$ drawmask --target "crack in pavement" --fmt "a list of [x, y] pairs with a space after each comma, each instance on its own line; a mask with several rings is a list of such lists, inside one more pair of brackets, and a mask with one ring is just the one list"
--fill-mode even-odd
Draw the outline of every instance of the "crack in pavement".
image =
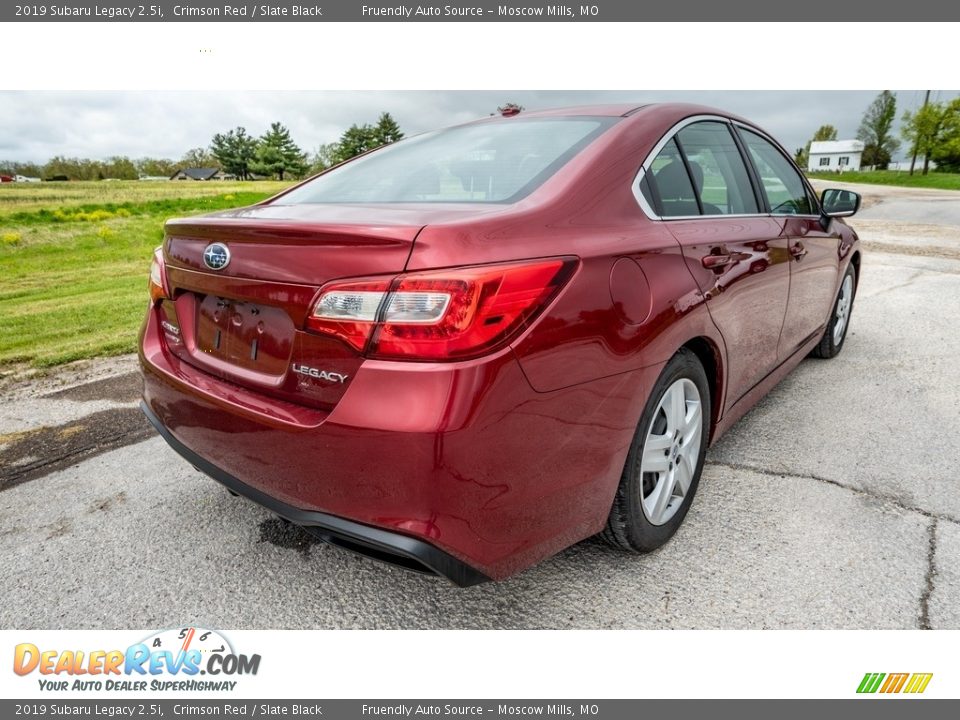
[[910, 286], [918, 280], [922, 278], [925, 273], [923, 269], [917, 269], [909, 278], [899, 284], [886, 286], [870, 294], [866, 294], [862, 295], [862, 299], [870, 299]]
[[936, 548], [936, 538], [938, 526], [938, 519], [934, 518], [931, 523], [929, 529], [929, 541], [927, 557], [927, 568], [924, 581], [924, 587], [920, 599], [920, 609], [918, 621], [919, 628], [923, 630], [931, 630], [929, 615], [929, 604], [934, 588], [934, 584], [936, 572], [935, 562]]
[[[905, 267], [903, 265], [891, 260], [888, 256], [902, 255], [906, 253], [889, 252], [878, 250], [871, 253], [871, 258], [872, 264], [880, 267], [893, 268]], [[954, 269], [924, 265], [919, 267], [915, 266], [910, 266], [923, 273], [947, 275], [960, 275], [960, 268]], [[939, 259], [935, 255], [930, 258]], [[948, 262], [951, 259], [947, 258]]]
[[798, 475], [786, 472], [778, 472], [744, 464], [716, 462], [708, 462], [704, 464], [735, 470], [747, 471], [762, 475], [780, 478], [790, 478], [813, 481], [828, 484], [864, 496], [891, 504], [905, 511], [916, 513], [930, 519], [928, 545], [926, 559], [926, 569], [923, 588], [919, 600], [918, 627], [923, 630], [931, 630], [929, 615], [929, 605], [935, 586], [936, 569], [935, 564], [937, 527], [941, 521], [950, 522], [960, 525], [960, 520], [945, 514], [932, 512], [905, 502], [895, 496], [848, 485], [830, 478], [812, 475]]
[[870, 240], [863, 243], [865, 250], [920, 257], [930, 257], [952, 259], [960, 259], [960, 249], [938, 245], [909, 245], [876, 240]]
[[834, 479], [815, 475], [803, 475], [785, 471], [776, 471], [751, 465], [707, 460], [705, 464], [729, 469], [746, 471], [768, 476], [783, 478], [787, 477], [806, 480], [811, 480], [832, 485], [854, 493], [891, 504], [903, 510], [919, 514], [932, 520], [949, 522], [960, 525], [960, 519], [944, 513], [939, 513], [908, 503], [898, 496], [850, 485]]

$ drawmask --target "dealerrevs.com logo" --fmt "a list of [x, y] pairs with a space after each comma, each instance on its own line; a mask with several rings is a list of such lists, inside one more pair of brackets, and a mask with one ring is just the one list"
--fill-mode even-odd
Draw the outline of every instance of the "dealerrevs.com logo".
[[26, 677], [36, 674], [40, 689], [46, 691], [117, 691], [122, 692], [163, 691], [233, 691], [236, 687], [240, 676], [257, 675], [262, 656], [236, 653], [228, 639], [216, 631], [193, 627], [185, 627], [157, 632], [121, 650], [46, 649], [31, 643], [21, 643], [15, 646], [13, 669], [17, 675]]

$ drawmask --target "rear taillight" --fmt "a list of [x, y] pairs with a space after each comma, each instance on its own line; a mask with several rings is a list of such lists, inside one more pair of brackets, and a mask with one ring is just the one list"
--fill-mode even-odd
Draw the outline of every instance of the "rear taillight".
[[160, 300], [168, 298], [168, 294], [166, 288], [166, 276], [162, 253], [162, 247], [158, 247], [154, 252], [150, 269], [149, 284], [149, 291], [152, 304]]
[[[557, 280], [564, 266], [564, 260], [555, 259], [531, 263], [491, 266], [405, 275], [400, 277], [387, 302], [382, 323], [376, 328], [370, 355], [374, 357], [403, 357], [429, 359], [460, 358], [479, 354], [497, 345], [519, 328], [549, 300], [558, 286]], [[431, 318], [418, 320], [407, 317], [418, 313], [405, 310], [410, 306], [424, 306], [419, 314]]]
[[314, 304], [311, 314], [307, 319], [307, 328], [316, 332], [333, 335], [342, 339], [360, 352], [364, 349], [370, 336], [371, 330], [379, 315], [380, 307], [389, 288], [390, 279], [340, 283], [334, 284], [325, 289]]
[[575, 261], [564, 258], [404, 274], [392, 279], [375, 279], [335, 283], [322, 290], [307, 321], [308, 329], [337, 336], [368, 356], [385, 359], [442, 360], [470, 358], [494, 349], [516, 333], [547, 305], [570, 275]]

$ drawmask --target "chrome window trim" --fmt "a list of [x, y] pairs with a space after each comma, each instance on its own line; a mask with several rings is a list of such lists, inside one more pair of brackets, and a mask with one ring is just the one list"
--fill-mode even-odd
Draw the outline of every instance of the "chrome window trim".
[[[715, 220], [719, 218], [770, 218], [777, 217], [813, 219], [819, 219], [820, 214], [762, 213], [693, 215], [681, 216], [659, 216], [646, 200], [641, 190], [641, 183], [653, 162], [665, 146], [684, 128], [694, 123], [707, 121], [720, 122], [730, 127], [742, 128], [761, 136], [769, 142], [783, 155], [783, 150], [779, 143], [765, 132], [751, 125], [718, 115], [702, 114], [688, 117], [673, 125], [646, 156], [632, 183], [631, 188], [634, 197], [641, 209], [648, 219], [662, 222], [700, 220]], [[804, 174], [800, 172], [801, 180], [819, 204], [819, 199]]]

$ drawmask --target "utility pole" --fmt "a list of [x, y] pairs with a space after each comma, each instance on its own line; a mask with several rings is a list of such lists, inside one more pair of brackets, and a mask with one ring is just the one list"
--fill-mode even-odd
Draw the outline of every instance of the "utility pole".
[[[910, 175], [913, 176], [918, 153], [918, 148], [920, 139], [919, 134], [919, 129], [914, 144], [910, 169]], [[928, 104], [931, 90], [927, 90], [925, 94], [925, 99], [923, 105], [925, 109]]]

